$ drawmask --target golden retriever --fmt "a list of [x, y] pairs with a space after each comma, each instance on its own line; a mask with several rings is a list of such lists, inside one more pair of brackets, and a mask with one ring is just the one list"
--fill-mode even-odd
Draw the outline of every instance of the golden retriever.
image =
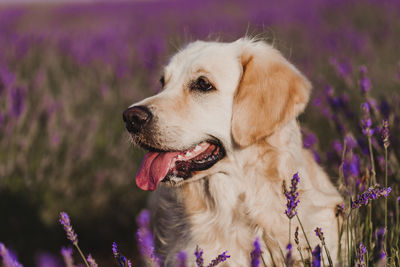
[[[263, 259], [268, 266], [282, 265], [285, 248], [289, 241], [289, 220], [285, 214], [286, 200], [281, 189], [284, 180], [288, 185], [294, 173], [300, 173], [298, 214], [313, 249], [320, 241], [313, 231], [317, 227], [321, 227], [333, 260], [337, 252], [338, 232], [334, 209], [337, 204], [342, 202], [342, 198], [325, 173], [316, 163], [309, 151], [303, 149], [300, 128], [296, 118], [304, 109], [309, 99], [311, 87], [310, 82], [274, 48], [265, 42], [248, 38], [243, 38], [231, 43], [195, 41], [173, 56], [164, 70], [161, 80], [163, 89], [160, 93], [130, 106], [123, 115], [126, 126], [136, 144], [149, 151], [145, 156], [136, 177], [136, 183], [142, 190], [155, 190], [151, 202], [152, 222], [156, 243], [156, 251], [165, 266], [173, 266], [176, 254], [183, 250], [187, 252], [190, 266], [195, 266], [194, 252], [197, 246], [203, 249], [206, 263], [225, 250], [232, 257], [220, 266], [249, 266], [253, 242], [257, 236], [262, 241]], [[300, 245], [305, 256], [309, 255], [304, 236], [300, 230]], [[293, 217], [290, 241], [294, 245], [293, 231], [299, 222]], [[295, 248], [292, 254], [298, 265], [300, 257]]]

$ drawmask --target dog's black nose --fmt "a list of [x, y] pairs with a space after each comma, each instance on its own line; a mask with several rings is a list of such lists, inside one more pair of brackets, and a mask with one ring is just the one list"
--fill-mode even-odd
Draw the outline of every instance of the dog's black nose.
[[148, 108], [144, 106], [135, 106], [129, 108], [123, 112], [123, 119], [126, 125], [126, 129], [130, 132], [132, 133], [136, 133], [147, 123], [151, 120], [152, 116], [152, 114]]

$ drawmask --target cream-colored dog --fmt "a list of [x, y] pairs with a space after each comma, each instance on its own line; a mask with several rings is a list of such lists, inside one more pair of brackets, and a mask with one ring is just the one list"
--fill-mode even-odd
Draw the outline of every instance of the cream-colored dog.
[[[195, 266], [194, 252], [197, 245], [204, 250], [205, 264], [225, 250], [231, 256], [223, 266], [249, 266], [253, 242], [257, 236], [262, 243], [263, 259], [268, 266], [281, 265], [283, 258], [281, 253], [289, 242], [289, 219], [285, 216], [286, 200], [281, 189], [284, 180], [288, 185], [294, 173], [300, 173], [298, 213], [312, 247], [320, 243], [313, 230], [317, 227], [322, 227], [327, 245], [334, 260], [337, 252], [338, 233], [334, 207], [343, 200], [323, 170], [317, 165], [309, 151], [303, 149], [300, 128], [296, 119], [308, 103], [311, 87], [309, 81], [274, 48], [262, 41], [243, 38], [231, 43], [209, 42], [198, 41], [190, 44], [171, 58], [161, 79], [163, 90], [158, 94], [133, 105], [123, 113], [126, 126], [136, 144], [149, 151], [145, 156], [136, 177], [136, 184], [143, 190], [156, 190], [151, 204], [152, 220], [156, 242], [156, 251], [166, 266], [173, 266], [176, 254], [183, 250], [187, 252], [190, 266]], [[300, 230], [300, 243], [304, 257], [308, 256], [306, 241]], [[293, 217], [290, 243], [294, 244], [293, 233], [298, 221]], [[293, 257], [299, 262], [300, 254], [294, 248]]]

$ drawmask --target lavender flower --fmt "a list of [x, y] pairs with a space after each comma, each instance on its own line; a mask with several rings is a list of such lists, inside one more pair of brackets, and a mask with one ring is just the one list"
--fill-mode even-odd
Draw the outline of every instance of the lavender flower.
[[377, 186], [371, 187], [366, 191], [356, 197], [356, 200], [352, 201], [351, 206], [354, 209], [358, 208], [364, 205], [365, 206], [367, 205], [369, 201], [380, 198], [382, 196], [386, 198], [391, 191], [391, 187], [386, 187], [388, 188], [380, 187], [379, 185], [375, 185]]
[[362, 132], [365, 136], [370, 137], [374, 134], [374, 130], [372, 127], [372, 122], [370, 116], [370, 106], [368, 102], [366, 102], [362, 104], [361, 107], [364, 113], [364, 117], [361, 121]]
[[309, 132], [304, 134], [303, 143], [304, 148], [309, 149], [317, 142], [317, 138], [316, 137], [313, 133]]
[[98, 267], [98, 265], [94, 259], [91, 255], [90, 253], [87, 258], [87, 262], [88, 262], [90, 267]]
[[262, 253], [260, 245], [259, 240], [260, 239], [256, 238], [253, 244], [254, 248], [250, 255], [251, 255], [251, 267], [258, 267], [260, 264], [261, 253]]
[[358, 257], [358, 261], [357, 262], [356, 267], [365, 267], [365, 260], [364, 255], [365, 255], [367, 251], [366, 248], [362, 242], [360, 242], [360, 243], [357, 250]]
[[61, 212], [59, 221], [62, 225], [67, 235], [67, 237], [75, 246], [78, 244], [78, 240], [77, 236], [72, 227], [70, 223], [70, 220], [68, 214], [65, 212]]
[[386, 256], [387, 256], [384, 250], [384, 237], [386, 233], [386, 232], [385, 228], [378, 228], [375, 233], [375, 237], [376, 241], [374, 251], [374, 263], [378, 265], [380, 265], [386, 261]]
[[300, 178], [297, 171], [293, 176], [292, 180], [291, 181], [290, 191], [287, 191], [285, 183], [284, 182], [283, 188], [285, 196], [287, 200], [287, 208], [285, 212], [285, 213], [289, 219], [293, 218], [297, 213], [296, 209], [299, 202], [298, 198], [299, 194], [297, 191], [297, 186], [299, 182]]
[[324, 236], [321, 228], [319, 227], [318, 227], [313, 231], [315, 232], [317, 237], [322, 241], [324, 241]]
[[138, 220], [137, 218], [138, 228], [137, 235], [136, 235], [139, 247], [142, 255], [146, 257], [152, 261], [154, 265], [158, 266], [160, 265], [160, 261], [156, 254], [155, 255], [154, 246], [154, 240], [153, 235], [150, 229], [150, 214], [148, 210], [143, 210], [139, 215]]
[[317, 245], [312, 252], [312, 267], [321, 267], [321, 247], [318, 245]]
[[292, 244], [289, 243], [286, 248], [285, 263], [287, 267], [293, 266], [294, 262], [293, 258], [292, 257]]
[[127, 260], [125, 256], [121, 255], [117, 245], [116, 242], [113, 242], [112, 246], [112, 250], [114, 257], [117, 261], [120, 266], [121, 267], [126, 267], [131, 265], [129, 264], [131, 264], [129, 260]]
[[24, 266], [20, 264], [17, 260], [15, 256], [5, 247], [3, 243], [0, 242], [0, 256], [2, 257], [3, 261], [4, 267], [21, 267]]
[[385, 148], [389, 147], [390, 143], [389, 138], [389, 125], [388, 120], [383, 120], [382, 127], [382, 135], [383, 143]]
[[357, 145], [357, 143], [354, 139], [350, 134], [349, 134], [345, 136], [345, 141], [347, 149], [352, 150], [350, 149], [354, 149]]
[[397, 199], [398, 204], [400, 205], [400, 195]]
[[187, 255], [185, 251], [183, 251], [179, 252], [176, 256], [176, 263], [175, 267], [187, 267]]
[[64, 261], [66, 267], [75, 267], [75, 266], [72, 255], [73, 253], [73, 251], [71, 247], [66, 248], [62, 246], [61, 253], [63, 257]]
[[15, 118], [19, 118], [23, 111], [25, 106], [25, 89], [21, 87], [12, 87], [10, 91], [10, 104], [11, 102], [10, 109], [10, 114], [12, 114]]
[[201, 249], [197, 246], [194, 255], [195, 253], [196, 259], [196, 263], [198, 267], [204, 267], [203, 250]]
[[216, 266], [220, 263], [224, 262], [225, 261], [229, 258], [230, 258], [230, 255], [227, 255], [227, 251], [224, 252], [219, 255], [214, 259], [211, 262], [207, 267], [212, 267]]
[[359, 81], [360, 88], [362, 93], [367, 93], [371, 88], [371, 83], [367, 75], [367, 68], [365, 66], [361, 66], [360, 69], [361, 77]]

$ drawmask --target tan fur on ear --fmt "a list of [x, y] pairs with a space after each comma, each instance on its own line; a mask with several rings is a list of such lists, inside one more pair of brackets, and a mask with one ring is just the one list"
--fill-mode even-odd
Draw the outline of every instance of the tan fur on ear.
[[311, 88], [310, 82], [288, 62], [281, 56], [279, 52], [265, 44], [252, 43], [256, 48], [249, 47], [245, 49], [241, 57], [243, 72], [242, 78], [234, 97], [232, 124], [232, 135], [236, 143], [242, 146], [247, 146], [258, 141], [262, 138], [271, 135], [274, 131], [299, 115], [304, 109], [308, 101]]

